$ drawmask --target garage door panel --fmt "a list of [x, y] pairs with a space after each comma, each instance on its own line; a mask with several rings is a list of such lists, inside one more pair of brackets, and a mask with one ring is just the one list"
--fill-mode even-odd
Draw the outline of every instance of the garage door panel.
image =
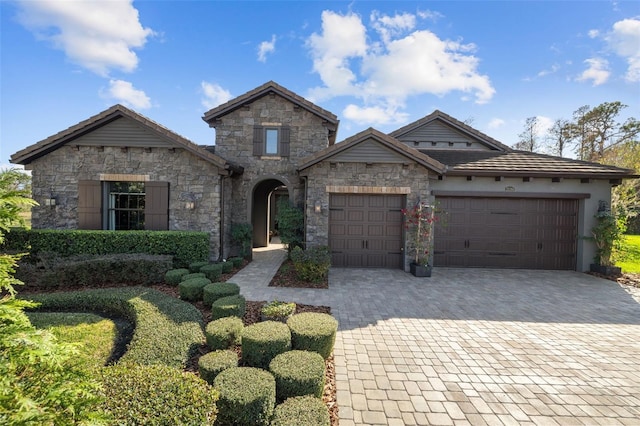
[[379, 237], [384, 236], [384, 226], [382, 225], [368, 225], [367, 228], [367, 232], [368, 240], [371, 240], [372, 237]]
[[346, 235], [351, 237], [356, 236], [362, 236], [363, 234], [363, 225], [359, 224], [349, 224], [346, 228]]
[[385, 220], [385, 212], [381, 211], [368, 211], [367, 214], [367, 218], [369, 222], [384, 222]]

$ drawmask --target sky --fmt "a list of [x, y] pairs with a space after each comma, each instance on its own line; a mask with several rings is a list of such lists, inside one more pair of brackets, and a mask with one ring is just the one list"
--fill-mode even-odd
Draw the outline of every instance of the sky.
[[272, 80], [337, 115], [340, 120], [337, 142], [369, 127], [388, 133], [439, 109], [510, 146], [516, 143], [527, 118], [536, 116], [544, 129], [558, 119], [570, 119], [575, 109], [618, 100], [627, 105], [620, 120], [630, 117], [640, 118], [640, 1], [290, 1], [38, 0], [16, 1], [0, 0], [0, 167], [8, 165], [10, 155], [119, 103], [136, 111], [200, 145], [214, 145], [216, 133], [201, 118], [206, 111]]

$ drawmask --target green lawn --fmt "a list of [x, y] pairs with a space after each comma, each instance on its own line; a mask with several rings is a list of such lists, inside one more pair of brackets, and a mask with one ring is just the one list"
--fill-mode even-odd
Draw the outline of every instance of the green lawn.
[[616, 257], [616, 265], [622, 268], [623, 272], [632, 273], [640, 273], [640, 235], [625, 235], [622, 248]]
[[82, 343], [82, 348], [77, 356], [79, 364], [87, 368], [103, 367], [111, 355], [117, 335], [116, 324], [111, 320], [94, 314], [84, 313], [54, 312], [27, 312], [28, 317], [36, 328], [50, 330], [61, 342], [70, 343]]

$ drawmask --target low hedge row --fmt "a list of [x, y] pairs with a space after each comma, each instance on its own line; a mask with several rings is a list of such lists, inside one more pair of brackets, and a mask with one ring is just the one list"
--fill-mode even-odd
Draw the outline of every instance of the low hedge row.
[[319, 353], [325, 360], [329, 357], [334, 347], [338, 324], [337, 320], [328, 314], [309, 312], [292, 315], [286, 322], [291, 331], [291, 340], [293, 349], [312, 351]]
[[171, 285], [176, 286], [182, 281], [184, 276], [189, 274], [189, 270], [185, 268], [180, 268], [174, 269], [167, 271], [164, 278], [165, 283]]
[[233, 350], [217, 350], [206, 354], [201, 357], [198, 362], [200, 377], [210, 384], [212, 384], [219, 373], [229, 368], [238, 366], [238, 356]]
[[52, 252], [64, 257], [86, 254], [97, 255], [131, 253], [142, 253], [156, 255], [173, 255], [174, 267], [178, 268], [187, 267], [191, 262], [209, 260], [210, 248], [209, 234], [205, 232], [169, 231], [132, 231], [122, 232], [91, 230], [29, 230], [21, 228], [15, 228], [6, 234], [3, 249], [14, 252], [30, 252], [32, 256], [36, 256], [43, 252]]
[[218, 418], [219, 424], [240, 426], [269, 425], [275, 407], [276, 397], [276, 389], [275, 380], [269, 372], [261, 369], [250, 367], [233, 367], [220, 372], [214, 380], [214, 386], [219, 392], [220, 397], [218, 403], [219, 413]]
[[97, 256], [86, 255], [63, 258], [53, 255], [47, 255], [36, 263], [22, 262], [16, 273], [16, 277], [31, 287], [46, 288], [63, 288], [84, 286], [91, 287], [125, 283], [132, 285], [145, 285], [162, 282], [166, 274], [172, 267], [172, 256], [164, 255], [130, 254], [113, 254]]
[[284, 403], [276, 406], [273, 417], [271, 422], [271, 426], [298, 426], [302, 425], [309, 426], [330, 426], [330, 418], [328, 410], [326, 406], [320, 399], [310, 396], [288, 398]]
[[243, 362], [249, 366], [265, 369], [269, 369], [269, 364], [274, 357], [291, 349], [291, 333], [288, 326], [280, 322], [272, 321], [264, 321], [245, 327], [242, 333], [241, 341]]
[[321, 355], [315, 352], [293, 350], [279, 354], [272, 359], [269, 365], [269, 370], [273, 375], [276, 381], [276, 395], [278, 401], [283, 401], [291, 397], [310, 395], [321, 398], [323, 393], [325, 382], [325, 362]]
[[244, 326], [242, 319], [236, 316], [229, 316], [212, 321], [207, 324], [205, 331], [207, 345], [213, 350], [218, 350], [227, 349], [235, 345], [239, 345], [241, 341], [241, 337]]
[[39, 309], [58, 311], [85, 311], [98, 312], [122, 317], [135, 324], [135, 330], [127, 351], [121, 359], [147, 365], [163, 364], [183, 369], [189, 358], [196, 353], [201, 344], [205, 343], [202, 315], [193, 305], [169, 296], [151, 288], [135, 287], [125, 287], [29, 295], [20, 295], [41, 303]]
[[246, 309], [246, 299], [241, 295], [236, 295], [232, 296], [229, 296], [218, 299], [211, 305], [211, 316], [212, 320], [218, 319], [231, 316], [235, 316], [241, 318], [244, 316]]
[[313, 282], [319, 282], [328, 276], [331, 263], [331, 254], [328, 246], [317, 246], [303, 250], [299, 247], [295, 247], [290, 253], [290, 257], [294, 265], [297, 276], [304, 281]]
[[[205, 286], [206, 286], [212, 283], [209, 279], [202, 277], [195, 277], [183, 281], [178, 285], [180, 297], [182, 300], [193, 301], [198, 301], [202, 300], [203, 296], [203, 290]], [[192, 275], [197, 275], [195, 274], [189, 274]]]
[[217, 300], [223, 297], [238, 295], [240, 294], [240, 288], [237, 284], [228, 282], [218, 282], [214, 283], [211, 283], [204, 287], [203, 292], [203, 301], [206, 306], [210, 306]]

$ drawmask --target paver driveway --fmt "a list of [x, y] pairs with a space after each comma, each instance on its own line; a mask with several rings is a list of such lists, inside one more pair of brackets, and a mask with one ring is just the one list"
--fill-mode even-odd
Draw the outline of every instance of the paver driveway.
[[640, 305], [616, 283], [575, 272], [436, 268], [431, 279], [415, 278], [401, 271], [366, 269], [331, 269], [329, 290], [274, 289], [255, 284], [242, 284], [242, 292], [254, 300], [294, 300], [305, 303], [330, 305], [340, 324], [335, 350], [336, 372], [341, 425], [364, 424], [505, 425], [514, 424], [640, 424]]

